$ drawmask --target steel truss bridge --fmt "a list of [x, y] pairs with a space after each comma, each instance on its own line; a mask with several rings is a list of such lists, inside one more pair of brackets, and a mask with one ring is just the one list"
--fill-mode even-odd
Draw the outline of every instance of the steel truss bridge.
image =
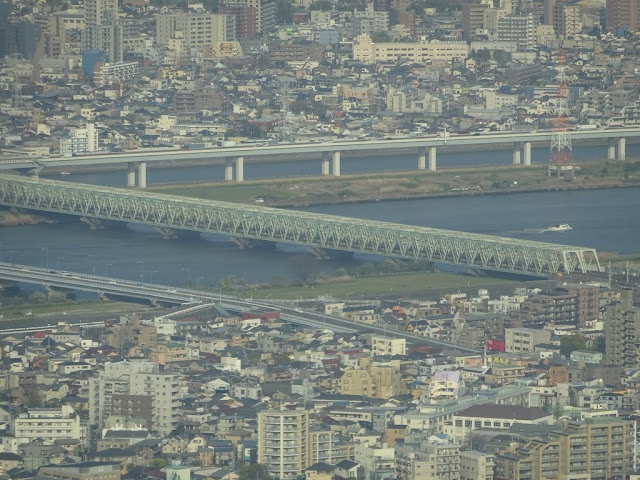
[[553, 276], [558, 272], [601, 272], [596, 250], [590, 248], [578, 247], [391, 223], [207, 200], [181, 197], [144, 191], [72, 183], [9, 175], [0, 175], [0, 204], [14, 207], [171, 228], [221, 234], [236, 237], [294, 244], [317, 248], [383, 255], [394, 258], [418, 260], [423, 259], [431, 262], [466, 266], [477, 269], [545, 277]]

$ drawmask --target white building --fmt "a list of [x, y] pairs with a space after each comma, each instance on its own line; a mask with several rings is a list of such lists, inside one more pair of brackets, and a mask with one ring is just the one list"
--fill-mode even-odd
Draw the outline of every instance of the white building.
[[102, 87], [115, 84], [122, 84], [133, 80], [139, 77], [139, 66], [138, 62], [118, 62], [116, 63], [111, 63], [97, 64], [94, 73], [94, 84], [98, 87]]
[[310, 467], [309, 436], [309, 412], [304, 410], [296, 411], [263, 411], [258, 414], [258, 463], [265, 465], [270, 475], [283, 480], [296, 478], [302, 474], [305, 468]]
[[63, 405], [58, 409], [29, 409], [27, 413], [20, 414], [14, 421], [14, 434], [20, 444], [26, 444], [36, 439], [40, 439], [46, 442], [52, 442], [58, 439], [72, 439], [81, 440], [80, 418], [70, 406]]
[[98, 150], [99, 140], [99, 134], [94, 125], [90, 123], [84, 128], [77, 128], [73, 129], [68, 133], [62, 136], [60, 140], [60, 152], [62, 156], [72, 156], [77, 154], [90, 153]]
[[411, 62], [421, 64], [429, 64], [433, 63], [444, 64], [450, 63], [454, 60], [465, 60], [469, 53], [469, 46], [464, 42], [440, 42], [436, 41], [420, 42], [374, 43], [369, 35], [360, 35], [354, 40], [352, 50], [354, 59], [365, 63], [388, 62], [394, 62], [404, 59]]

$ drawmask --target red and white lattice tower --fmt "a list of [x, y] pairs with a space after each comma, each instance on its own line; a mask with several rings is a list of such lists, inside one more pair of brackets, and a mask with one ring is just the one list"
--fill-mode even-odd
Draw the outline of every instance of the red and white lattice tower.
[[572, 145], [566, 122], [566, 117], [568, 110], [568, 89], [566, 83], [565, 69], [566, 65], [564, 53], [561, 52], [557, 61], [559, 69], [557, 91], [557, 115], [554, 124], [551, 142], [548, 173], [550, 176], [554, 170], [559, 178], [564, 175], [573, 176], [573, 166]]

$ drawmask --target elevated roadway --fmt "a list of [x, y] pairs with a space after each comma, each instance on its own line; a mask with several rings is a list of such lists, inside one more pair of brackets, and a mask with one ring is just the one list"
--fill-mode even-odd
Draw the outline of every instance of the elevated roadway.
[[[281, 319], [288, 322], [319, 329], [328, 329], [338, 333], [376, 333], [398, 338], [405, 338], [410, 344], [434, 346], [475, 354], [481, 353], [474, 349], [470, 349], [434, 339], [427, 338], [375, 325], [363, 324], [309, 310], [303, 310], [272, 302], [247, 300], [227, 295], [220, 295], [203, 291], [145, 283], [141, 283], [100, 276], [46, 269], [22, 265], [0, 262], [0, 278], [13, 281], [37, 284], [54, 287], [94, 292], [101, 294], [110, 294], [168, 303], [217, 304], [226, 309], [233, 311], [268, 309], [280, 311]], [[200, 309], [200, 305], [194, 305], [191, 309]]]
[[[487, 133], [468, 135], [445, 134], [438, 136], [412, 137], [380, 140], [341, 141], [299, 144], [257, 145], [209, 148], [198, 150], [171, 149], [167, 150], [155, 149], [118, 153], [107, 153], [85, 154], [74, 157], [28, 158], [16, 158], [0, 160], [0, 170], [25, 169], [37, 173], [48, 168], [72, 168], [76, 166], [88, 167], [123, 164], [128, 166], [127, 185], [146, 188], [146, 169], [148, 164], [160, 162], [201, 162], [205, 164], [215, 160], [225, 160], [225, 180], [244, 181], [244, 159], [259, 158], [271, 158], [276, 160], [306, 158], [315, 155], [321, 158], [321, 175], [340, 176], [340, 165], [341, 153], [374, 151], [415, 150], [417, 154], [417, 169], [437, 169], [437, 150], [442, 148], [459, 147], [493, 146], [497, 148], [513, 148], [513, 164], [531, 165], [531, 143], [550, 143], [552, 132], [545, 132]], [[570, 136], [575, 143], [588, 141], [608, 144], [607, 159], [626, 160], [626, 139], [640, 138], [640, 127], [572, 131]]]
[[199, 199], [194, 199], [139, 190], [130, 190], [32, 178], [15, 175], [0, 175], [0, 205], [60, 213], [102, 219], [219, 234], [248, 239], [295, 244], [315, 248], [374, 254], [397, 258], [465, 266], [480, 270], [486, 270], [544, 277], [554, 277], [558, 272], [571, 273], [578, 271], [584, 273], [601, 271], [596, 251], [590, 248], [571, 246], [383, 222]]

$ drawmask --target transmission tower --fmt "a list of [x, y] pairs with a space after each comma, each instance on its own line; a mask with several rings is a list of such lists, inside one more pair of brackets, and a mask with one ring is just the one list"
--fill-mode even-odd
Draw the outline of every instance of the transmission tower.
[[564, 52], [561, 52], [557, 61], [559, 69], [557, 88], [557, 113], [554, 124], [551, 141], [548, 174], [551, 177], [553, 170], [560, 177], [566, 174], [573, 177], [574, 171], [573, 166], [572, 145], [571, 140], [566, 123], [566, 115], [568, 111], [568, 91], [565, 72], [566, 64]]

